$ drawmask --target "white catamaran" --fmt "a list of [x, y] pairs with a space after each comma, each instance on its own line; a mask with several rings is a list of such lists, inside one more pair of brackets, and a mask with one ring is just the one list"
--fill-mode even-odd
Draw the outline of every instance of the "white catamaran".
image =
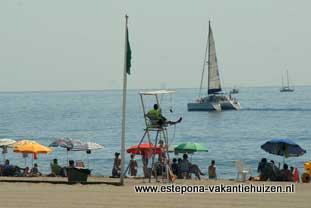
[[[211, 111], [232, 110], [240, 110], [240, 104], [237, 99], [232, 97], [231, 94], [225, 95], [222, 91], [220, 78], [218, 66], [217, 61], [215, 44], [213, 34], [210, 23], [209, 21], [209, 26], [208, 41], [205, 52], [205, 56], [203, 66], [200, 85], [199, 96], [197, 100], [193, 103], [188, 103], [187, 108], [188, 106], [188, 111]], [[201, 96], [204, 74], [206, 63], [207, 63], [208, 67], [208, 87], [207, 96], [203, 97]], [[206, 62], [207, 56], [208, 51], [208, 61]]]
[[284, 82], [283, 77], [282, 75], [282, 89], [281, 87], [280, 92], [293, 92], [294, 90], [294, 88], [292, 87], [290, 87], [289, 83], [289, 79], [288, 70], [286, 71], [287, 77], [287, 86], [284, 86]]

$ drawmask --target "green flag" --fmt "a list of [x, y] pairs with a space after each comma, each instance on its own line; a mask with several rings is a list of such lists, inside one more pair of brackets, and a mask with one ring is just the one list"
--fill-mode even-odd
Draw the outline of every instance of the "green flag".
[[129, 41], [128, 32], [128, 28], [126, 28], [126, 35], [127, 39], [126, 37], [127, 45], [126, 64], [126, 70], [127, 74], [129, 74], [130, 76], [131, 72], [130, 70], [131, 66], [131, 62], [132, 54]]

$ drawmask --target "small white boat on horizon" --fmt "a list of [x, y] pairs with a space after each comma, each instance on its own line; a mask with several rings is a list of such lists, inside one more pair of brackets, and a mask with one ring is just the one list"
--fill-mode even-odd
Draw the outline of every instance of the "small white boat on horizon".
[[233, 87], [231, 91], [230, 90], [230, 94], [238, 94], [239, 93], [239, 89], [237, 87]]
[[[231, 94], [227, 95], [222, 92], [222, 90], [219, 72], [217, 61], [215, 44], [212, 29], [209, 20], [209, 25], [208, 42], [206, 47], [205, 56], [204, 60], [200, 86], [199, 95], [198, 99], [194, 102], [187, 105], [188, 111], [211, 111], [232, 110], [240, 110], [240, 104], [237, 99], [232, 97]], [[202, 88], [206, 63], [207, 63], [208, 67], [208, 85], [207, 96], [203, 97], [201, 95]], [[208, 51], [208, 61], [206, 60]]]

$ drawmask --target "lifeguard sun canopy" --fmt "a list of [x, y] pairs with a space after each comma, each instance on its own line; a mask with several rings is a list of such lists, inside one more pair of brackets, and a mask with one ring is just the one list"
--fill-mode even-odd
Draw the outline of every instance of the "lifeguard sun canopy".
[[138, 93], [141, 95], [154, 95], [167, 94], [171, 94], [177, 92], [174, 90], [155, 90], [153, 91], [142, 91]]

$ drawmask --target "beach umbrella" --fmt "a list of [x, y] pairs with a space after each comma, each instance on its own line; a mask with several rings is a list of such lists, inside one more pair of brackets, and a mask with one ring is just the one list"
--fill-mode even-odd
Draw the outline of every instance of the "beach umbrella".
[[298, 157], [306, 153], [306, 150], [303, 149], [297, 144], [291, 140], [290, 139], [286, 139], [280, 138], [282, 139], [273, 139], [269, 141], [268, 140], [265, 144], [261, 145], [261, 148], [265, 151], [271, 154], [280, 155], [278, 156], [283, 156], [284, 159], [283, 162], [285, 161], [285, 158], [290, 157]]
[[[155, 147], [153, 144], [147, 143], [143, 143], [139, 145], [137, 145], [131, 146], [131, 147], [127, 149], [127, 153], [134, 154], [142, 155], [147, 153], [147, 155], [152, 155], [153, 151], [154, 153], [154, 154], [161, 154], [162, 152], [161, 148], [158, 145], [156, 148]], [[154, 147], [155, 149], [155, 151], [155, 152], [154, 151]]]
[[66, 148], [68, 151], [72, 149], [74, 145], [82, 144], [83, 143], [79, 140], [76, 140], [68, 138], [61, 138], [57, 139], [48, 146], [51, 147], [59, 147]]
[[86, 151], [90, 153], [92, 153], [89, 151], [96, 150], [104, 148], [104, 146], [96, 143], [94, 142], [86, 142], [84, 143], [78, 144], [74, 144], [72, 150], [73, 151]]
[[7, 154], [7, 149], [8, 147], [12, 147], [12, 146], [16, 141], [11, 139], [5, 138], [1, 139], [0, 140], [0, 146], [2, 149], [3, 161], [5, 161], [6, 157], [5, 159], [6, 152]]
[[15, 140], [6, 138], [2, 138], [4, 139], [0, 139], [0, 147], [9, 146], [10, 146], [16, 142]]
[[174, 152], [177, 153], [186, 153], [193, 154], [195, 152], [208, 152], [207, 148], [202, 145], [202, 144], [190, 142], [185, 142], [187, 143], [182, 143], [176, 146], [175, 145]]
[[44, 154], [51, 153], [52, 151], [52, 149], [41, 144], [33, 140], [20, 140], [22, 141], [17, 141], [17, 142], [13, 144], [13, 151], [19, 153], [23, 153], [23, 155], [28, 154], [33, 154], [33, 159], [37, 160], [37, 155], [40, 154]]
[[51, 147], [61, 147], [66, 149], [67, 151], [67, 165], [68, 163], [68, 152], [72, 150], [75, 147], [73, 146], [78, 146], [83, 144], [84, 143], [79, 140], [68, 138], [59, 138], [57, 139], [48, 146]]

